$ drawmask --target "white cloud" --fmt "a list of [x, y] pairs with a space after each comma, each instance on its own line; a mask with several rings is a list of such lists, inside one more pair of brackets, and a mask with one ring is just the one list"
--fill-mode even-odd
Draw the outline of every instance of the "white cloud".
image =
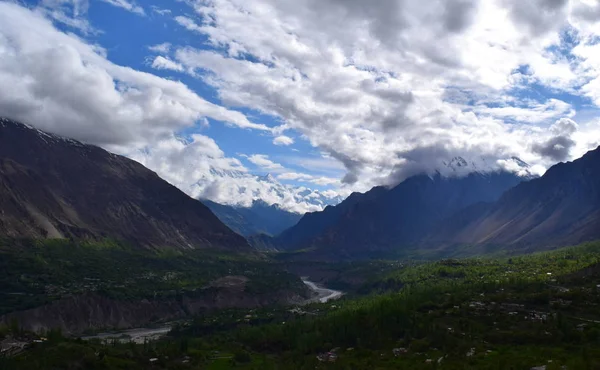
[[287, 164], [290, 164], [301, 167], [312, 172], [331, 173], [338, 175], [342, 173], [344, 169], [343, 164], [339, 161], [321, 152], [319, 156], [305, 156], [299, 155], [282, 157], [282, 161]]
[[160, 69], [158, 70], [164, 69], [182, 72], [183, 70], [184, 72], [184, 67], [180, 64], [171, 60], [168, 58], [161, 56], [157, 56], [153, 61], [151, 66], [156, 69]]
[[191, 31], [195, 31], [199, 32], [201, 31], [201, 27], [197, 24], [191, 18], [184, 16], [177, 16], [174, 20], [182, 26]]
[[0, 111], [3, 115], [29, 123], [51, 132], [102, 145], [126, 145], [133, 142], [148, 142], [164, 136], [184, 127], [193, 125], [204, 116], [238, 127], [269, 131], [267, 126], [250, 122], [243, 114], [206, 101], [182, 83], [165, 79], [115, 64], [106, 59], [106, 51], [74, 36], [60, 32], [46, 19], [39, 14], [14, 4], [0, 2], [0, 86], [11, 86], [10, 90], [0, 90]]
[[58, 9], [41, 9], [46, 15], [54, 20], [67, 26], [75, 29], [85, 35], [92, 35], [101, 33], [101, 31], [97, 29], [90, 24], [88, 20], [82, 17], [73, 17], [68, 15], [65, 11]]
[[[303, 187], [297, 187], [280, 184], [270, 176], [262, 177], [251, 174], [238, 159], [227, 157], [212, 138], [195, 134], [187, 141], [173, 137], [161, 141], [150, 147], [144, 147], [124, 153], [148, 167], [153, 169], [162, 177], [195, 198], [206, 198], [224, 204], [250, 206], [255, 199], [261, 199], [270, 204], [280, 204], [284, 209], [301, 213], [320, 210], [327, 204], [340, 202], [343, 194], [332, 190], [321, 192]], [[280, 168], [277, 164], [260, 155], [248, 157], [263, 166]]]
[[172, 13], [171, 10], [167, 9], [163, 9], [156, 6], [151, 6], [152, 11], [160, 15], [169, 15]]
[[139, 15], [145, 15], [145, 13], [144, 9], [140, 6], [134, 3], [126, 0], [99, 0], [114, 6], [118, 7]]
[[508, 119], [521, 122], [530, 123], [540, 123], [561, 117], [572, 117], [575, 113], [570, 104], [554, 99], [549, 99], [544, 103], [530, 102], [531, 104], [522, 107], [516, 106], [506, 105], [499, 107], [495, 107], [479, 106], [474, 109], [476, 113], [497, 118]]
[[167, 42], [159, 44], [148, 46], [148, 48], [149, 50], [156, 53], [166, 54], [169, 53], [169, 52], [171, 48], [171, 44]]
[[89, 5], [87, 0], [42, 0], [36, 10], [41, 12], [46, 16], [53, 19], [55, 21], [77, 30], [85, 35], [90, 35], [99, 34], [101, 31], [92, 26], [86, 17], [86, 15]]
[[294, 142], [294, 140], [293, 139], [289, 137], [284, 135], [281, 135], [274, 138], [273, 143], [274, 145], [283, 146], [288, 146], [293, 144]]
[[274, 162], [270, 160], [268, 155], [260, 154], [254, 154], [252, 155], [246, 156], [250, 162], [264, 170], [273, 171], [280, 171], [285, 169], [281, 164]]
[[311, 175], [309, 175], [301, 173], [290, 172], [287, 172], [280, 174], [276, 177], [280, 180], [309, 180], [313, 178]]
[[[252, 157], [265, 166], [274, 166], [278, 180], [333, 186], [338, 194], [399, 181], [419, 171], [434, 169], [451, 157], [482, 158], [500, 168], [516, 167], [508, 159], [515, 155], [541, 170], [558, 161], [571, 159], [600, 142], [598, 119], [580, 120], [577, 110], [582, 103], [569, 97], [578, 96], [600, 108], [600, 59], [597, 42], [600, 31], [600, 7], [595, 3], [572, 0], [434, 0], [427, 2], [412, 0], [361, 1], [317, 0], [186, 0], [196, 13], [173, 18], [203, 45], [202, 49], [153, 45], [152, 68], [184, 72], [215, 88], [217, 97], [227, 108], [208, 102], [180, 82], [172, 81], [111, 63], [102, 48], [56, 30], [41, 14], [85, 32], [92, 32], [84, 21], [89, 3], [84, 0], [45, 0], [35, 13], [8, 3], [0, 3], [0, 84], [13, 87], [0, 92], [0, 112], [39, 125], [45, 129], [87, 141], [129, 149], [145, 144], [152, 152], [173, 155], [172, 160], [144, 159], [183, 188], [223, 201], [240, 195], [244, 202], [258, 195], [289, 205], [306, 201], [291, 189], [281, 196], [269, 185], [242, 169], [227, 169], [235, 163], [223, 155], [199, 154], [205, 165], [189, 161], [201, 171], [181, 171], [177, 166], [189, 166], [175, 157], [196, 151], [195, 146], [212, 144], [199, 137], [191, 144], [173, 144], [172, 133], [210, 118], [236, 127], [260, 130], [273, 136], [273, 145], [291, 145], [294, 141], [283, 133], [291, 130], [312, 145], [320, 155], [289, 157]], [[235, 108], [249, 109], [271, 117], [282, 125], [274, 128], [249, 119]], [[116, 5], [134, 11], [135, 3], [123, 0], [104, 0]], [[204, 179], [197, 187], [191, 175]], [[166, 140], [170, 146], [163, 150], [157, 146]], [[175, 45], [194, 45], [169, 39]], [[170, 14], [160, 9], [150, 8], [158, 14]]]
[[[535, 83], [549, 90], [577, 93], [577, 86], [585, 82], [581, 76], [582, 66], [558, 52], [564, 27], [572, 21], [588, 28], [573, 11], [575, 0], [535, 0], [527, 4], [514, 0], [461, 0], [424, 2], [395, 0], [367, 3], [361, 1], [311, 0], [284, 2], [273, 0], [214, 0], [193, 2], [201, 23], [187, 17], [177, 17], [177, 21], [189, 30], [205, 35], [217, 50], [199, 50], [186, 47], [175, 50], [174, 59], [216, 89], [224, 103], [230, 106], [250, 108], [282, 120], [288, 129], [296, 130], [313, 145], [343, 164], [347, 172], [344, 182], [361, 191], [377, 184], [399, 181], [416, 171], [435, 168], [446, 156], [482, 157], [502, 160], [516, 155], [536, 166], [546, 167], [556, 161], [556, 157], [546, 155], [535, 147], [556, 138], [546, 128], [556, 120], [573, 117], [576, 111], [568, 102], [541, 95], [529, 101], [511, 95]], [[581, 48], [577, 51], [588, 63], [586, 71], [594, 68], [593, 76], [600, 76], [600, 62], [589, 65], [595, 57], [590, 43], [589, 49]], [[594, 79], [584, 86], [583, 93], [600, 102]], [[449, 99], [452, 90], [462, 97], [460, 101]]]
[[278, 180], [289, 181], [295, 181], [307, 183], [311, 183], [317, 185], [324, 186], [335, 185], [339, 187], [341, 181], [337, 178], [334, 178], [322, 176], [315, 176], [303, 173], [291, 172], [283, 172], [285, 173], [278, 174], [277, 177]]
[[[174, 133], [193, 125], [200, 127], [208, 125], [207, 118], [240, 128], [257, 130], [278, 135], [283, 131], [282, 126], [272, 129], [265, 125], [251, 122], [243, 114], [206, 101], [180, 82], [170, 80], [112, 63], [107, 57], [107, 51], [72, 34], [63, 33], [54, 27], [46, 12], [31, 10], [12, 3], [0, 2], [0, 86], [11, 86], [11, 89], [0, 89], [0, 115], [19, 120], [44, 130], [102, 146], [118, 153], [130, 156], [144, 164], [193, 197], [208, 197], [218, 202], [248, 205], [255, 199], [262, 199], [271, 204], [277, 203], [288, 209], [300, 212], [320, 210], [327, 202], [340, 202], [339, 192], [329, 192], [325, 195], [309, 188], [283, 185], [272, 179], [258, 177], [250, 173], [239, 160], [226, 156], [213, 140], [203, 135], [193, 135], [187, 142], [175, 137]], [[70, 14], [79, 19], [87, 12], [87, 2], [56, 1], [57, 7], [68, 3]], [[154, 59], [154, 67], [181, 68], [172, 60], [163, 57]], [[168, 44], [153, 47], [158, 53], [167, 50]], [[262, 164], [277, 169], [277, 163], [262, 160]], [[261, 157], [252, 156], [253, 160], [260, 161]]]

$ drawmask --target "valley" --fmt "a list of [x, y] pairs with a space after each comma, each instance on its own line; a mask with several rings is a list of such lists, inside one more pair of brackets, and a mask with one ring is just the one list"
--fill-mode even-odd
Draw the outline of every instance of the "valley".
[[[552, 167], [541, 177], [531, 176], [524, 161], [509, 159], [527, 175], [504, 172], [468, 172], [452, 176], [417, 174], [393, 187], [376, 187], [364, 194], [354, 193], [341, 203], [301, 215], [256, 200], [249, 209], [199, 201], [185, 194], [138, 163], [99, 148], [49, 134], [9, 120], [0, 121], [0, 368], [19, 370], [58, 369], [388, 369], [532, 369], [599, 369], [600, 313], [600, 227], [598, 213], [600, 206], [600, 147], [577, 160]], [[458, 157], [448, 163], [452, 171], [467, 162]]]
[[[340, 300], [292, 307], [234, 308], [203, 313], [190, 320], [177, 322], [163, 338], [138, 344], [101, 338], [83, 342], [49, 333], [47, 342], [33, 344], [24, 354], [0, 360], [0, 364], [13, 369], [40, 369], [50, 363], [58, 364], [66, 362], [108, 367], [145, 368], [153, 358], [153, 367], [170, 369], [175, 368], [310, 369], [319, 368], [344, 369], [349, 367], [368, 368], [428, 369], [434, 366], [451, 369], [531, 368], [544, 365], [549, 369], [593, 369], [597, 367], [599, 332], [600, 243], [589, 244], [525, 256], [455, 260], [451, 259], [419, 264], [385, 273], [363, 287], [363, 296], [344, 296]], [[12, 329], [8, 327], [2, 330], [8, 336]]]

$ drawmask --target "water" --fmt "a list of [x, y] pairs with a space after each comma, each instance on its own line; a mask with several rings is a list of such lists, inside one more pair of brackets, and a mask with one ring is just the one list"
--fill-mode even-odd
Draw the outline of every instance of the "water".
[[317, 284], [306, 279], [302, 279], [303, 283], [309, 287], [310, 289], [318, 294], [318, 296], [309, 300], [309, 302], [317, 302], [325, 303], [329, 301], [339, 299], [344, 293], [340, 291], [330, 289], [323, 287], [318, 286]]
[[[80, 337], [84, 340], [96, 339], [105, 340], [116, 339], [122, 342], [127, 342], [131, 341], [140, 344], [147, 340], [149, 341], [158, 339], [168, 334], [172, 327], [169, 323], [163, 326], [155, 328], [138, 328], [109, 333], [101, 333], [91, 336], [86, 336]], [[316, 297], [309, 299], [306, 303], [318, 302], [325, 303], [329, 301], [338, 299], [344, 294], [343, 292], [319, 286], [315, 283], [303, 278], [302, 280], [313, 292], [318, 293]]]
[[155, 340], [167, 334], [171, 329], [171, 325], [166, 325], [158, 328], [138, 328], [121, 331], [113, 333], [101, 333], [96, 335], [80, 337], [84, 340], [97, 339], [105, 340], [103, 339], [116, 339], [122, 342], [127, 342], [131, 341], [140, 344], [147, 340]]

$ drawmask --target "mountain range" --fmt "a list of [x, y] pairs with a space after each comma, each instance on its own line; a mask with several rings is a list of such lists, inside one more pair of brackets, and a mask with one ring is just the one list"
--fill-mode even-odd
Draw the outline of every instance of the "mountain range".
[[[269, 173], [262, 175], [236, 170], [224, 170], [211, 167], [207, 173], [203, 173], [196, 183], [190, 186], [191, 192], [200, 194], [199, 198], [204, 200], [208, 199], [219, 204], [239, 208], [249, 208], [253, 207], [252, 201], [257, 199], [262, 200], [269, 204], [277, 204], [280, 209], [293, 213], [301, 213], [321, 210], [328, 205], [339, 204], [345, 198], [333, 191], [321, 191], [317, 189], [313, 189], [300, 185], [285, 184], [278, 181], [276, 177]], [[225, 197], [217, 195], [211, 190], [217, 184], [227, 184], [227, 186], [237, 188], [237, 192], [231, 193]]]
[[[519, 175], [511, 172], [481, 170], [458, 156], [447, 163], [445, 174], [462, 171], [461, 176], [448, 176], [439, 171], [431, 176], [423, 174], [411, 177], [393, 188], [377, 187], [364, 194], [354, 193], [339, 205], [328, 207], [321, 212], [308, 213], [293, 227], [274, 238], [257, 240], [260, 245], [268, 244], [273, 248], [289, 251], [305, 251], [296, 257], [314, 259], [350, 259], [400, 255], [408, 250], [424, 253], [434, 251], [449, 254], [456, 249], [471, 248], [473, 255], [483, 246], [495, 250], [535, 250], [567, 245], [600, 238], [600, 147], [569, 163], [560, 163], [552, 167], [540, 179], [532, 176], [525, 162], [513, 157], [509, 160], [520, 167]], [[252, 244], [257, 242], [250, 238]]]
[[239, 234], [247, 237], [253, 235], [262, 234], [274, 236], [291, 227], [299, 221], [302, 215], [284, 210], [277, 204], [270, 205], [262, 200], [254, 200], [251, 207], [245, 207], [224, 205], [202, 198], [202, 202], [224, 223], [233, 230]]
[[510, 172], [494, 172], [488, 173], [472, 172], [465, 176], [459, 177], [447, 177], [437, 173], [433, 175], [418, 175], [409, 178], [393, 188], [377, 187], [363, 194], [355, 193], [339, 205], [327, 208], [322, 212], [306, 214], [297, 224], [274, 239], [273, 243], [282, 250], [311, 249], [311, 253], [322, 257], [351, 258], [363, 257], [417, 244], [430, 233], [432, 227], [454, 213], [479, 202], [494, 202], [507, 190], [521, 182], [524, 179]]
[[252, 251], [245, 239], [228, 228], [202, 203], [188, 196], [137, 162], [108, 152], [100, 148], [46, 133], [8, 119], [0, 119], [0, 235], [12, 238], [39, 238], [118, 239], [147, 248], [208, 248], [238, 251]]
[[443, 170], [411, 177], [393, 187], [376, 187], [363, 194], [355, 192], [342, 202], [302, 216], [286, 211], [279, 206], [256, 201], [248, 208], [223, 205], [204, 200], [207, 206], [183, 193], [137, 162], [79, 142], [49, 134], [7, 119], [0, 119], [0, 235], [11, 238], [35, 238], [118, 239], [149, 248], [211, 248], [240, 251], [252, 251], [244, 237], [257, 248], [285, 251], [302, 251], [302, 258], [336, 260], [396, 255], [408, 250], [452, 252], [456, 248], [472, 248], [473, 254], [481, 245], [497, 250], [534, 250], [575, 243], [600, 238], [600, 147], [573, 162], [556, 164], [538, 179], [532, 176], [526, 163], [517, 158], [510, 158], [512, 168], [519, 167], [518, 173], [488, 169], [486, 165], [458, 157], [445, 162]]
[[428, 243], [446, 245], [493, 245], [506, 248], [531, 247], [535, 248], [562, 246], [600, 238], [600, 147], [571, 162], [557, 164], [549, 169], [542, 177], [525, 182], [507, 191], [497, 202], [476, 204], [463, 210], [441, 224], [428, 238]]

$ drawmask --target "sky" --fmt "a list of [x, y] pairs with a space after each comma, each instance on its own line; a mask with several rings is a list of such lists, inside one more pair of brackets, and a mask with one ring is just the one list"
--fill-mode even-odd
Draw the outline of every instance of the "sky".
[[458, 155], [486, 170], [521, 171], [511, 158], [517, 157], [529, 164], [529, 172], [540, 174], [557, 162], [575, 159], [600, 145], [600, 4], [590, 0], [193, 0], [36, 0], [0, 1], [0, 116], [16, 119], [49, 132], [77, 139], [137, 160], [191, 196], [248, 207], [255, 198], [298, 212], [316, 211], [349, 195], [379, 185], [394, 185], [415, 174], [439, 170]]

